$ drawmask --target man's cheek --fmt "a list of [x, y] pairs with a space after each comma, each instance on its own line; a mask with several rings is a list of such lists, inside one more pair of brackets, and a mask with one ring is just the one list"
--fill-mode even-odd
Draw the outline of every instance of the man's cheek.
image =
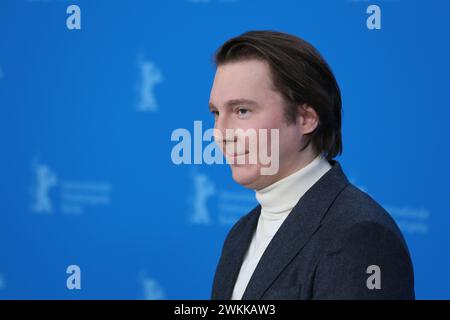
[[260, 146], [258, 155], [259, 157], [259, 162], [261, 165], [261, 175], [274, 175], [278, 173], [279, 165], [279, 150], [280, 146], [279, 143], [280, 139], [279, 134], [280, 134], [278, 129], [260, 130], [259, 142]]
[[223, 153], [225, 152], [224, 147], [224, 137], [221, 130], [215, 128], [214, 126], [214, 131], [213, 135], [214, 137], [214, 141], [218, 146], [221, 152]]

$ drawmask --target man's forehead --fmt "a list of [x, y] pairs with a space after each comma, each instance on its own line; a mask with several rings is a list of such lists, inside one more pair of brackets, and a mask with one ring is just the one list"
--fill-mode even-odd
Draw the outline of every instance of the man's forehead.
[[257, 60], [248, 60], [250, 61], [245, 61], [230, 63], [220, 66], [217, 69], [213, 85], [210, 96], [210, 102], [215, 105], [225, 104], [228, 100], [241, 99], [255, 100], [272, 88], [271, 84], [270, 73], [267, 65]]

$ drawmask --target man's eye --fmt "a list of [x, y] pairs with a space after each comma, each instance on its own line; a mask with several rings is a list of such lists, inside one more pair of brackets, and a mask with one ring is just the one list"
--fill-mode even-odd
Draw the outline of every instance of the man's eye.
[[239, 108], [237, 111], [239, 115], [240, 116], [244, 116], [248, 115], [249, 111], [248, 109], [243, 108]]
[[215, 111], [211, 111], [211, 112], [214, 116], [218, 116], [219, 114], [219, 112], [214, 110]]

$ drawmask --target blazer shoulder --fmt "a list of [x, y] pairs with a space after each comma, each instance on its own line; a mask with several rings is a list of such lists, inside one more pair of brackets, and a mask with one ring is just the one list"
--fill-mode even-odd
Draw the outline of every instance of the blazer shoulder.
[[352, 184], [348, 184], [335, 200], [331, 206], [322, 223], [325, 227], [328, 225], [333, 232], [343, 235], [347, 234], [362, 227], [372, 227], [379, 230], [385, 230], [394, 234], [402, 243], [406, 244], [400, 230], [391, 215], [376, 201], [369, 195]]
[[[331, 205], [322, 222], [318, 234], [319, 243], [322, 249], [315, 271], [315, 298], [322, 299], [370, 299], [374, 298], [389, 299], [414, 299], [414, 272], [410, 252], [401, 232], [394, 220], [387, 211], [370, 196], [350, 183], [342, 191]], [[367, 290], [366, 283], [367, 277], [366, 268], [374, 265], [383, 269], [384, 290]], [[341, 288], [337, 292], [335, 288]]]

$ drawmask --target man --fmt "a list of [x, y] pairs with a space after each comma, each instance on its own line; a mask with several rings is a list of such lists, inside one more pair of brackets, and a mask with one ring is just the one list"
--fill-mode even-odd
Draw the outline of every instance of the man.
[[[333, 159], [342, 152], [341, 129], [341, 100], [339, 87], [330, 68], [315, 48], [300, 38], [288, 34], [270, 31], [251, 31], [229, 40], [218, 49], [215, 56], [217, 68], [210, 97], [210, 108], [215, 118], [216, 141], [229, 161], [234, 180], [245, 187], [254, 189], [259, 205], [234, 225], [225, 240], [213, 283], [212, 299], [415, 299], [413, 270], [407, 246], [397, 226], [387, 212], [370, 197], [349, 183], [339, 163]], [[245, 138], [238, 134], [229, 136], [226, 131], [251, 130], [278, 130], [278, 139], [266, 139], [267, 145], [277, 145], [279, 169], [270, 175], [260, 173], [267, 163], [248, 161], [251, 154]], [[239, 143], [245, 147], [234, 148]]]

